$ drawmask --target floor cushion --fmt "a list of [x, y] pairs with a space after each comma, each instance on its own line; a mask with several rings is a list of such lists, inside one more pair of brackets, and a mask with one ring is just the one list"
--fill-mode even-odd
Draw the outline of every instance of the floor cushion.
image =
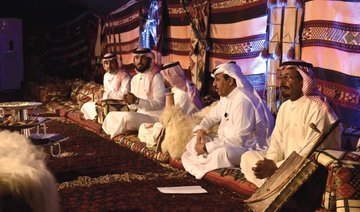
[[318, 151], [314, 154], [317, 161], [328, 169], [328, 176], [325, 191], [323, 197], [323, 207], [329, 210], [346, 211], [359, 210], [360, 208], [360, 152], [339, 151], [335, 150], [326, 150], [322, 151]]

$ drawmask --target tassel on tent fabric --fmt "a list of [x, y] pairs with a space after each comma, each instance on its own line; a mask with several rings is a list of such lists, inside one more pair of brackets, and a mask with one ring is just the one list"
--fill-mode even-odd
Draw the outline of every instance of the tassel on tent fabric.
[[275, 60], [279, 60], [281, 56], [281, 50], [282, 52], [281, 48], [281, 44], [279, 41], [276, 45], [275, 49], [274, 50], [273, 57]]
[[299, 9], [299, 8], [303, 8], [303, 4], [304, 4], [303, 0], [294, 0], [294, 3], [295, 7]]
[[264, 59], [268, 59], [269, 56], [268, 49], [265, 47], [264, 46], [260, 52], [260, 56]]
[[293, 44], [287, 52], [287, 58], [288, 60], [292, 60], [295, 59], [295, 48]]
[[287, 6], [288, 2], [287, 0], [280, 0], [279, 5], [279, 6], [283, 7]]
[[277, 0], [268, 0], [267, 5], [269, 9], [271, 9], [275, 8], [277, 4]]

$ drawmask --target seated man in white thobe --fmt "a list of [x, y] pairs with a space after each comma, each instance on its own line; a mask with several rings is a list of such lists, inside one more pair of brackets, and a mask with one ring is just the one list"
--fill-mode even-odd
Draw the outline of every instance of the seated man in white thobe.
[[[271, 138], [269, 149], [265, 152], [248, 151], [242, 157], [240, 166], [247, 180], [251, 181], [259, 187], [264, 183], [266, 179], [272, 175], [276, 170], [290, 155], [294, 151], [302, 156], [306, 155], [313, 146], [319, 135], [318, 130], [322, 132], [338, 119], [334, 111], [329, 105], [326, 99], [318, 91], [313, 75], [312, 64], [298, 60], [284, 62], [280, 68], [281, 74], [280, 73], [281, 86], [280, 84], [281, 94], [287, 99], [280, 107], [277, 116], [276, 123]], [[338, 126], [328, 137], [322, 144], [320, 148], [340, 149], [340, 131]], [[316, 126], [315, 131], [313, 126]]]
[[[106, 72], [103, 79], [104, 91], [102, 98], [103, 100], [110, 99], [122, 100], [124, 95], [130, 91], [130, 82], [131, 78], [129, 74], [122, 68], [122, 64], [120, 60], [118, 60], [115, 53], [108, 53], [103, 56], [102, 60], [102, 64], [103, 68]], [[83, 113], [85, 119], [94, 120], [97, 115], [95, 102], [90, 101], [85, 103], [81, 108], [81, 112]]]
[[[211, 75], [215, 78], [213, 84], [220, 97], [218, 104], [212, 108], [208, 115], [193, 130], [195, 135], [186, 146], [186, 151], [182, 156], [181, 160], [186, 171], [193, 175], [199, 180], [209, 171], [221, 168], [239, 166], [241, 155], [248, 150], [261, 150], [267, 148], [267, 143], [273, 128], [273, 118], [271, 113], [249, 81], [247, 81], [240, 68], [235, 62], [230, 62], [218, 66]], [[220, 123], [217, 134], [215, 135], [208, 133], [211, 127]]]
[[[165, 87], [168, 88], [173, 95], [174, 99], [174, 103], [177, 107], [181, 108], [184, 114], [191, 114], [200, 110], [203, 108], [203, 105], [199, 94], [197, 89], [191, 81], [187, 79], [183, 69], [181, 67], [179, 62], [174, 62], [172, 63], [164, 64], [161, 68], [161, 75], [163, 76], [164, 80]], [[146, 142], [148, 147], [156, 145], [156, 139], [159, 135], [163, 127], [159, 121], [154, 124], [146, 123], [141, 124], [138, 135], [139, 139], [143, 142]]]
[[111, 139], [117, 135], [137, 131], [141, 123], [154, 123], [159, 121], [159, 117], [165, 103], [165, 88], [162, 75], [161, 76], [159, 67], [155, 63], [155, 57], [150, 49], [140, 48], [133, 51], [134, 57], [134, 63], [137, 73], [131, 80], [131, 92], [127, 93], [124, 97], [125, 102], [130, 105], [131, 108], [136, 107], [138, 112], [111, 111], [105, 118], [102, 128], [106, 134], [110, 135]]
[[170, 89], [170, 92], [174, 93], [174, 104], [178, 106], [182, 109], [185, 114], [190, 114], [198, 111], [202, 109], [203, 105], [198, 91], [196, 87], [186, 76], [184, 71], [181, 67], [179, 62], [172, 63], [166, 64], [161, 68], [161, 73], [164, 79], [164, 83], [167, 88]]

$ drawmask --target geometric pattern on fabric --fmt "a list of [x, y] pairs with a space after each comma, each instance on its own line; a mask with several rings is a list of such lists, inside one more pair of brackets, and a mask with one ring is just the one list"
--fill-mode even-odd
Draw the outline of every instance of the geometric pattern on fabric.
[[266, 60], [267, 88], [267, 105], [272, 113], [276, 113], [278, 109], [278, 102], [282, 103], [283, 99], [276, 94], [278, 91], [279, 82], [276, 78], [279, 66], [283, 62], [293, 59], [300, 59], [300, 45], [301, 23], [304, 10], [302, 7], [298, 7], [294, 4], [298, 1], [268, 1], [269, 3], [268, 15], [267, 24], [267, 37], [260, 55]]
[[82, 126], [95, 132], [99, 134], [101, 134], [102, 130], [101, 125], [96, 122], [93, 120], [85, 120], [81, 111], [80, 110], [73, 107], [73, 104], [72, 104], [68, 106], [64, 106], [63, 108], [59, 109], [59, 115], [73, 121], [74, 122]]
[[249, 198], [257, 189], [256, 185], [246, 180], [245, 176], [244, 175], [239, 168], [220, 168], [222, 169], [218, 169], [208, 172], [204, 177], [205, 180], [210, 182], [227, 188], [235, 191], [241, 195], [245, 198]]
[[331, 21], [310, 21], [304, 22], [304, 26], [302, 36], [302, 43], [303, 47], [316, 45], [321, 46], [338, 49], [343, 51], [356, 53], [360, 53], [360, 26], [355, 24], [342, 23]]
[[357, 165], [353, 168], [343, 167], [337, 168], [339, 169], [334, 169], [332, 179], [333, 177], [333, 182], [329, 182], [332, 187], [335, 188], [336, 194], [336, 208], [337, 210], [341, 209], [349, 211], [358, 210], [360, 205], [360, 165]]
[[213, 57], [229, 59], [234, 58], [234, 59], [241, 58], [246, 58], [257, 57], [263, 47], [265, 38], [265, 34], [261, 35], [256, 35], [244, 38], [232, 39], [211, 39], [212, 47], [211, 56]]
[[[215, 1], [211, 1], [211, 10], [228, 10], [226, 11], [236, 8], [248, 8], [261, 3], [266, 2], [263, 0], [246, 0], [248, 1], [240, 0], [217, 0]], [[185, 10], [180, 6], [182, 5], [174, 5], [180, 1], [176, 0], [168, 0], [169, 10], [169, 14], [172, 14], [180, 16], [181, 14], [185, 13]]]
[[326, 97], [330, 100], [334, 102], [337, 106], [341, 115], [342, 121], [345, 125], [360, 127], [360, 78], [355, 76], [351, 76], [347, 74], [332, 70], [316, 67], [315, 66], [314, 72], [318, 87], [319, 91]]
[[[221, 0], [216, 1], [211, 1], [208, 17], [211, 21], [211, 23], [204, 22], [201, 26], [205, 29], [208, 28], [210, 48], [208, 56], [210, 60], [208, 69], [211, 70], [218, 65], [214, 61], [228, 62], [230, 60], [241, 60], [248, 59], [243, 63], [240, 62], [242, 70], [247, 70], [250, 75], [255, 68], [264, 64], [258, 62], [257, 58], [266, 37], [266, 17], [267, 13], [266, 0], [237, 1]], [[189, 52], [189, 45], [193, 44], [192, 51], [196, 43], [192, 37], [190, 30], [187, 30], [190, 24], [186, 15], [185, 10], [179, 2], [174, 0], [167, 1], [169, 16], [169, 24], [168, 28], [172, 29], [166, 39], [169, 43], [166, 47], [170, 54], [180, 54], [185, 53], [186, 47]], [[204, 13], [199, 9], [204, 7], [200, 4], [192, 3], [188, 10], [199, 11], [198, 13]], [[180, 48], [178, 44], [174, 45], [173, 42], [185, 41], [190, 38], [192, 41], [188, 40], [188, 46], [184, 45], [182, 49], [185, 51], [175, 51]], [[180, 61], [181, 64], [188, 64], [191, 68], [196, 65], [194, 57], [191, 62], [185, 61]], [[262, 70], [261, 74], [265, 72], [265, 66], [257, 68]], [[202, 61], [200, 55], [198, 60]], [[181, 33], [185, 31], [189, 34]], [[236, 31], [241, 32], [240, 35]]]
[[71, 88], [71, 96], [70, 94], [71, 99], [73, 102], [77, 102], [77, 95], [85, 84], [86, 82], [82, 80], [78, 79], [76, 79], [72, 84], [70, 90]]
[[78, 88], [76, 93], [72, 93], [72, 98], [75, 99], [76, 105], [77, 108], [80, 109], [84, 103], [88, 102], [89, 101], [98, 101], [96, 100], [100, 97], [98, 95], [99, 91], [103, 89], [103, 85], [98, 84], [94, 82], [87, 82], [80, 87]]
[[168, 52], [172, 54], [183, 55], [189, 55], [189, 52], [190, 38], [184, 39], [169, 38], [169, 46]]
[[[168, 163], [170, 156], [168, 153], [156, 152], [154, 148], [150, 148], [146, 147], [146, 143], [142, 142], [138, 139], [137, 134], [132, 134], [130, 135], [119, 135], [112, 139], [116, 143], [129, 149], [140, 154], [141, 154], [150, 159], [156, 161], [163, 163]], [[96, 133], [100, 135], [108, 138], [108, 136], [102, 133], [101, 125], [93, 120], [84, 120], [82, 117], [82, 113], [78, 110], [75, 109], [69, 110], [64, 109], [60, 111], [60, 115], [70, 119], [75, 122], [95, 131]]]
[[328, 168], [328, 176], [322, 203], [323, 207], [330, 210], [335, 210], [348, 211], [355, 210], [359, 209], [360, 205], [360, 152], [347, 152], [332, 150], [327, 150], [314, 153], [315, 159], [321, 164]]
[[112, 12], [106, 17], [104, 18], [104, 22], [102, 35], [103, 49], [104, 52], [114, 52], [120, 55], [122, 60], [123, 64], [128, 64], [132, 63], [132, 51], [138, 47], [140, 18], [139, 12], [141, 4], [135, 1], [134, 1], [130, 1], [120, 8]]
[[349, 87], [346, 85], [334, 83], [327, 81], [321, 80], [317, 80], [317, 84], [320, 92], [323, 94], [327, 97], [335, 101], [335, 102], [343, 107], [345, 107], [353, 109], [360, 109], [360, 93], [357, 89]]
[[163, 153], [160, 151], [156, 152], [155, 149], [150, 148], [146, 147], [146, 143], [139, 140], [136, 134], [132, 135], [125, 135], [127, 136], [121, 135], [117, 136], [113, 139], [115, 143], [121, 144], [120, 145], [128, 148], [133, 151], [141, 154], [152, 160], [157, 161], [163, 163], [168, 163], [170, 156], [168, 153]]
[[314, 70], [320, 90], [323, 94], [336, 103], [339, 109], [340, 115], [344, 124], [356, 127], [360, 127], [360, 68], [359, 70], [360, 62], [359, 58], [360, 56], [360, 15], [359, 11], [360, 7], [359, 3], [355, 1], [306, 1], [304, 9], [305, 13], [304, 16], [301, 40], [301, 58], [314, 65]]
[[209, 27], [209, 12], [210, 2], [207, 1], [203, 3], [195, 3], [189, 6], [188, 13], [189, 16], [192, 20], [190, 24], [192, 25], [192, 30], [190, 34], [190, 44], [191, 42], [189, 54], [190, 58], [190, 64], [189, 69], [191, 73], [191, 79], [195, 84], [199, 91], [202, 89], [202, 85], [204, 79], [205, 65], [208, 45], [207, 38]]

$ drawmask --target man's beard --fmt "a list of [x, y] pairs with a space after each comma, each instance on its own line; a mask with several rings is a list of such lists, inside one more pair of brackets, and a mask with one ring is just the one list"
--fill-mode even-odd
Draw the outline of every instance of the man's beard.
[[111, 74], [117, 73], [118, 69], [116, 68], [112, 69], [109, 69], [107, 72]]
[[151, 61], [150, 57], [147, 62], [144, 66], [139, 66], [141, 67], [135, 66], [135, 67], [138, 72], [143, 73], [148, 69], [150, 68]]

